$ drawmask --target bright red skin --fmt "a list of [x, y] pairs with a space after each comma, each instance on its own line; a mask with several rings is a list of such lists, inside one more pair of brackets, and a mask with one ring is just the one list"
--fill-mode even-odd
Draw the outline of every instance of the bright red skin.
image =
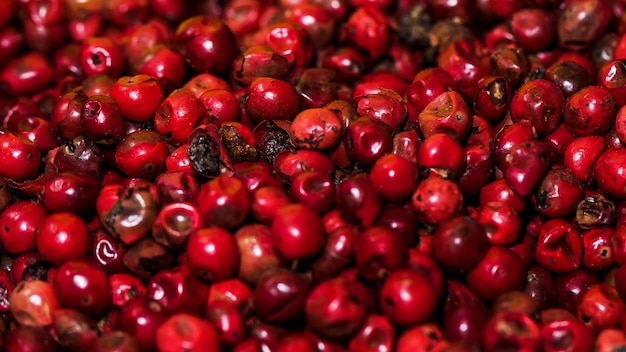
[[98, 32], [102, 29], [103, 25], [103, 18], [100, 14], [94, 13], [90, 13], [80, 18], [69, 18], [67, 22], [67, 28], [68, 34], [71, 39], [76, 42], [82, 42], [98, 34]]
[[291, 202], [289, 197], [283, 189], [273, 186], [263, 186], [260, 187], [252, 193], [250, 209], [251, 213], [255, 220], [264, 224], [270, 224], [278, 210], [283, 206]]
[[232, 74], [234, 79], [241, 84], [248, 86], [255, 78], [262, 77], [266, 77], [280, 79], [284, 79], [291, 68], [291, 63], [287, 57], [280, 54], [268, 46], [264, 45], [252, 45], [239, 55], [236, 58], [233, 64]]
[[624, 109], [620, 108], [617, 113], [615, 122], [614, 126], [615, 130], [615, 134], [618, 139], [619, 139], [620, 143], [620, 145], [624, 145], [626, 141], [626, 109]]
[[56, 213], [47, 216], [41, 225], [36, 235], [35, 240], [37, 251], [49, 262], [54, 265], [59, 265], [70, 259], [77, 259], [87, 254], [91, 247], [91, 234], [84, 220], [72, 213]]
[[311, 271], [313, 278], [317, 281], [321, 281], [326, 279], [330, 279], [348, 267], [353, 257], [353, 253], [356, 239], [360, 234], [358, 230], [352, 226], [345, 226], [328, 232], [327, 240], [323, 251], [312, 264]]
[[157, 302], [170, 314], [184, 313], [195, 314], [204, 311], [208, 295], [209, 289], [208, 285], [204, 284], [193, 277], [184, 258], [180, 258], [182, 264], [174, 268], [162, 270], [153, 275], [148, 282], [146, 286], [146, 296], [151, 299]]
[[34, 143], [25, 138], [19, 136], [13, 133], [4, 130], [0, 130], [0, 165], [3, 165], [0, 169], [0, 175], [8, 179], [19, 182], [31, 179], [36, 176], [40, 166], [41, 160], [41, 153]]
[[99, 74], [105, 74], [111, 77], [119, 77], [125, 65], [123, 52], [119, 46], [110, 39], [105, 37], [92, 37], [87, 39], [82, 43], [80, 55], [80, 60], [84, 72], [87, 77]]
[[478, 194], [491, 180], [494, 172], [494, 166], [492, 154], [488, 147], [485, 147], [481, 145], [471, 145], [465, 148], [465, 154], [466, 166], [462, 176], [456, 181], [460, 189], [464, 196], [470, 196]]
[[475, 95], [478, 85], [479, 80], [489, 74], [489, 58], [479, 43], [470, 41], [455, 41], [446, 47], [437, 57], [437, 65], [452, 75], [458, 85], [458, 92], [463, 96], [466, 101], [472, 101]]
[[32, 94], [41, 91], [50, 82], [53, 77], [53, 70], [42, 53], [32, 52], [15, 58], [4, 66], [0, 72], [0, 82], [2, 85], [2, 91], [7, 94], [12, 96]]
[[82, 93], [74, 91], [71, 91], [61, 96], [59, 100], [55, 104], [51, 112], [50, 123], [54, 132], [61, 138], [66, 140], [70, 140], [82, 134], [81, 118], [82, 107], [87, 99], [86, 95]]
[[583, 198], [583, 190], [575, 176], [569, 169], [561, 167], [555, 166], [546, 175], [539, 185], [538, 189], [535, 193], [531, 195], [531, 200], [536, 210], [542, 215], [549, 218], [565, 217], [573, 213], [576, 209], [579, 203]]
[[424, 324], [407, 329], [400, 334], [395, 342], [395, 351], [400, 352], [408, 352], [420, 350], [437, 350], [441, 348], [444, 348], [449, 345], [444, 336], [440, 328], [436, 324], [430, 323]]
[[360, 117], [357, 120], [350, 122], [343, 135], [343, 143], [349, 158], [357, 162], [367, 164], [371, 164], [376, 161], [379, 157], [388, 152], [392, 146], [392, 131], [387, 125], [367, 117]]
[[537, 135], [542, 136], [552, 132], [560, 122], [565, 103], [562, 91], [553, 83], [547, 80], [540, 79], [530, 81], [522, 86], [515, 93], [511, 99], [510, 109], [513, 122], [517, 122], [523, 120], [529, 120], [532, 124], [536, 131]]
[[190, 269], [194, 275], [202, 280], [209, 281], [221, 281], [233, 277], [237, 272], [239, 268], [239, 249], [236, 241], [233, 235], [226, 231], [217, 227], [198, 229], [191, 234], [187, 243], [187, 258]]
[[444, 317], [441, 328], [446, 339], [451, 342], [462, 341], [469, 341], [475, 343], [480, 343], [483, 328], [489, 316], [488, 311], [484, 304], [463, 284], [454, 280], [448, 280], [446, 284], [447, 288], [444, 310]]
[[614, 231], [612, 229], [604, 228], [600, 228], [596, 229], [591, 229], [582, 233], [583, 245], [583, 254], [582, 265], [591, 270], [605, 270], [614, 266], [615, 262], [613, 258], [611, 244], [610, 242]]
[[19, 122], [17, 128], [15, 131], [16, 134], [33, 142], [42, 154], [47, 152], [57, 147], [59, 143], [56, 136], [52, 130], [52, 126], [48, 120], [38, 117], [32, 116], [23, 118]]
[[120, 307], [130, 300], [136, 297], [146, 297], [146, 287], [138, 278], [126, 273], [117, 273], [109, 276], [108, 278], [111, 289], [112, 297], [111, 303], [113, 306]]
[[216, 351], [220, 350], [220, 340], [218, 334], [213, 326], [208, 322], [194, 315], [181, 313], [171, 316], [160, 325], [156, 332], [156, 347], [160, 350], [164, 351], [185, 349], [191, 352], [209, 351]]
[[95, 263], [82, 259], [76, 259], [74, 260], [68, 260], [59, 266], [54, 276], [53, 286], [55, 293], [61, 304], [65, 307], [76, 309], [87, 314], [96, 315], [101, 313], [108, 309], [112, 300], [111, 285], [104, 270], [98, 267]]
[[232, 88], [230, 86], [226, 81], [219, 77], [212, 74], [206, 73], [201, 73], [194, 76], [186, 82], [183, 86], [183, 88], [186, 88], [192, 91], [198, 99], [204, 93], [211, 90], [225, 90], [231, 92]]
[[324, 230], [318, 214], [310, 208], [302, 204], [288, 204], [279, 209], [271, 223], [271, 234], [272, 240], [277, 251], [285, 260], [294, 260], [307, 258], [311, 257], [320, 252], [324, 245], [326, 238], [326, 234]]
[[536, 8], [522, 9], [514, 13], [511, 19], [511, 29], [518, 45], [527, 52], [531, 53], [541, 51], [547, 48], [552, 42], [556, 35], [555, 18], [548, 10]]
[[219, 73], [227, 70], [230, 66], [236, 52], [235, 39], [231, 30], [218, 18], [207, 16], [196, 16], [186, 20], [179, 25], [174, 36], [174, 40], [185, 59], [195, 70], [212, 73]]
[[598, 158], [606, 148], [606, 144], [603, 138], [599, 136], [584, 136], [576, 139], [566, 147], [563, 157], [564, 165], [570, 169], [581, 183], [589, 182], [593, 177], [593, 166]]
[[201, 102], [190, 90], [182, 88], [174, 91], [160, 104], [156, 111], [154, 121], [154, 130], [165, 138], [171, 144], [178, 146], [186, 142], [196, 126], [205, 123], [207, 118], [204, 105]]
[[421, 144], [418, 134], [415, 130], [410, 130], [408, 131], [401, 131], [394, 134], [393, 139], [393, 144], [391, 149], [391, 153], [399, 156], [415, 164], [417, 164], [418, 159], [417, 155]]
[[615, 288], [607, 284], [599, 284], [592, 287], [581, 296], [577, 306], [577, 315], [586, 325], [590, 327], [596, 332], [611, 328], [617, 327], [621, 320], [622, 313], [626, 310], [626, 306]]
[[535, 260], [541, 265], [552, 272], [557, 273], [564, 273], [575, 269], [580, 266], [582, 259], [583, 244], [579, 232], [563, 219], [553, 219], [543, 223], [540, 232], [536, 249]]
[[101, 144], [112, 145], [118, 143], [126, 134], [120, 109], [115, 100], [109, 96], [101, 95], [93, 95], [88, 98], [83, 107], [81, 115], [81, 124], [85, 135], [96, 142]]
[[164, 98], [164, 94], [156, 79], [146, 75], [137, 75], [133, 76], [125, 76], [118, 79], [112, 87], [110, 93], [112, 98], [116, 101], [124, 119], [135, 122], [144, 122], [152, 119], [158, 107]]
[[626, 65], [620, 60], [614, 60], [606, 63], [598, 70], [597, 80], [597, 84], [607, 89], [613, 97], [616, 103], [618, 108], [620, 108], [626, 104], [626, 100], [624, 97], [626, 93]]
[[334, 196], [335, 186], [331, 176], [316, 170], [306, 171], [294, 177], [288, 191], [290, 199], [296, 203], [301, 203], [322, 214], [329, 210], [332, 206], [334, 201]]
[[348, 40], [364, 51], [369, 55], [370, 59], [374, 60], [382, 56], [386, 51], [390, 43], [390, 31], [386, 20], [382, 12], [375, 8], [367, 6], [357, 7], [346, 21], [344, 30]]
[[351, 339], [349, 343], [349, 347], [351, 350], [355, 350], [367, 352], [384, 350], [391, 351], [392, 347], [394, 344], [396, 330], [394, 327], [384, 316], [376, 314], [369, 314], [362, 326]]
[[258, 29], [260, 17], [264, 9], [261, 3], [257, 0], [236, 0], [230, 2], [225, 6], [223, 16], [224, 21], [232, 31], [236, 38], [242, 38], [246, 35]]
[[486, 301], [493, 301], [500, 295], [507, 292], [520, 289], [524, 280], [524, 270], [520, 258], [513, 252], [505, 248], [496, 246], [492, 246], [487, 251], [485, 255], [481, 260], [467, 275], [467, 283], [470, 290], [475, 293], [477, 297]]
[[359, 235], [355, 240], [353, 251], [354, 258], [358, 275], [362, 278], [368, 281], [378, 281], [385, 278], [389, 273], [404, 267], [408, 258], [408, 251], [403, 242], [400, 234], [386, 227], [378, 226], [370, 226]]
[[118, 329], [128, 333], [136, 338], [142, 349], [151, 350], [156, 347], [155, 339], [157, 335], [157, 329], [168, 319], [168, 315], [158, 303], [150, 299], [143, 297], [136, 297], [125, 303], [120, 309], [117, 319], [116, 325]]
[[41, 202], [51, 213], [58, 212], [71, 212], [79, 215], [83, 215], [94, 209], [98, 193], [98, 181], [92, 178], [70, 173], [61, 173], [49, 179], [44, 185], [39, 194]]
[[508, 110], [513, 92], [508, 82], [503, 77], [490, 75], [481, 79], [478, 83], [478, 87], [475, 95], [473, 99], [473, 109], [475, 113], [491, 121], [500, 121], [504, 116]]
[[216, 89], [205, 90], [198, 98], [206, 110], [206, 117], [219, 127], [226, 122], [239, 122], [241, 118], [241, 111], [242, 109], [240, 103], [230, 91], [225, 89], [216, 88]]
[[459, 214], [463, 201], [463, 197], [458, 186], [452, 181], [441, 178], [438, 176], [431, 176], [419, 182], [412, 196], [412, 207], [418, 219], [426, 224], [437, 225]]
[[484, 226], [487, 235], [492, 245], [507, 245], [511, 244], [517, 240], [521, 231], [521, 224], [520, 219], [516, 211], [507, 203], [499, 201], [486, 203], [481, 209], [478, 221]]
[[153, 77], [157, 79], [164, 93], [168, 94], [181, 86], [186, 75], [186, 67], [184, 59], [180, 53], [164, 45], [158, 45], [151, 48], [139, 59], [135, 63], [135, 68], [132, 72], [138, 74], [144, 74]]
[[441, 133], [437, 133], [431, 135], [424, 140], [421, 145], [418, 152], [418, 166], [422, 169], [428, 170], [422, 172], [428, 175], [438, 175], [446, 179], [455, 180], [462, 176], [466, 168], [466, 156], [465, 151], [458, 142], [448, 134]]
[[321, 48], [327, 45], [332, 40], [335, 35], [335, 18], [319, 5], [315, 4], [302, 3], [291, 7], [286, 11], [286, 20], [290, 22], [296, 23], [304, 28], [307, 32], [312, 42], [316, 48]]
[[626, 163], [623, 161], [626, 160], [626, 149], [608, 149], [601, 154], [594, 165], [594, 173], [595, 179], [601, 189], [609, 195], [619, 199], [626, 199]]
[[493, 152], [495, 161], [499, 167], [503, 167], [508, 155], [510, 154], [512, 148], [519, 143], [531, 141], [536, 138], [536, 132], [531, 122], [527, 120], [521, 120], [521, 121], [504, 126], [500, 129], [499, 129], [494, 137], [493, 141], [489, 146]]
[[561, 351], [566, 348], [578, 351], [584, 351], [593, 349], [594, 338], [592, 330], [587, 327], [571, 313], [560, 309], [547, 309], [541, 315], [541, 327], [542, 349], [546, 351]]
[[251, 288], [238, 278], [212, 283], [209, 292], [207, 302], [207, 315], [209, 309], [214, 305], [221, 301], [223, 301], [233, 305], [242, 316], [246, 316], [250, 309], [252, 293]]
[[242, 340], [246, 334], [246, 328], [244, 325], [244, 320], [242, 315], [235, 305], [227, 301], [222, 300], [220, 301], [216, 301], [208, 305], [205, 314], [206, 318], [214, 327], [220, 337], [221, 344], [224, 346], [234, 346]]
[[153, 180], [166, 170], [165, 160], [169, 155], [169, 150], [165, 141], [158, 133], [148, 130], [139, 130], [128, 135], [116, 146], [115, 153], [115, 163], [119, 170], [129, 177], [137, 177], [149, 180]]
[[432, 11], [432, 15], [434, 18], [439, 20], [457, 16], [465, 21], [471, 22], [475, 15], [475, 9], [471, 4], [470, 6], [470, 1], [464, 0], [456, 2], [452, 2], [437, 0], [427, 0], [423, 2], [428, 5], [430, 10]]
[[359, 78], [364, 71], [365, 65], [365, 58], [364, 54], [356, 48], [349, 46], [340, 47], [325, 57], [321, 64], [323, 68], [331, 69], [337, 73], [336, 80], [343, 82], [348, 82]]
[[433, 313], [439, 299], [429, 281], [423, 275], [407, 270], [397, 270], [389, 275], [381, 287], [380, 296], [380, 304], [385, 315], [393, 324], [404, 327], [424, 323], [429, 319]]
[[450, 91], [457, 91], [457, 85], [453, 77], [446, 71], [440, 68], [434, 67], [436, 68], [425, 68], [417, 73], [408, 89], [407, 96], [408, 102], [414, 105], [419, 113], [432, 101], [441, 94]]
[[388, 90], [384, 90], [379, 93], [355, 97], [357, 113], [362, 116], [367, 116], [385, 124], [394, 130], [403, 126], [407, 119], [407, 113], [406, 104], [402, 101], [402, 97], [394, 91]]
[[563, 112], [563, 121], [573, 134], [577, 136], [583, 136], [602, 135], [609, 131], [614, 125], [617, 112], [617, 105], [611, 94], [606, 88], [599, 86], [588, 86], [577, 92], [567, 99]]
[[300, 111], [301, 102], [300, 97], [294, 86], [287, 82], [278, 79], [265, 77], [260, 77], [253, 80], [248, 88], [246, 98], [243, 105], [247, 115], [252, 121], [259, 122], [266, 120], [273, 120], [278, 119], [293, 120]]
[[426, 139], [435, 134], [444, 133], [457, 142], [464, 140], [472, 124], [470, 110], [463, 98], [459, 93], [453, 91], [449, 91], [443, 93], [436, 97], [422, 110], [418, 116], [418, 122], [420, 131]]
[[12, 254], [18, 254], [35, 250], [35, 239], [37, 231], [48, 215], [46, 208], [41, 204], [29, 201], [21, 201], [10, 205], [0, 214], [0, 223], [3, 224], [0, 228], [0, 241], [4, 250]]
[[386, 201], [393, 202], [401, 202], [409, 198], [412, 193], [418, 177], [415, 164], [395, 154], [385, 154], [378, 159], [372, 166], [369, 173], [370, 181], [374, 187]]
[[340, 143], [343, 130], [342, 122], [336, 114], [330, 110], [325, 108], [313, 108], [304, 110], [296, 115], [290, 127], [289, 133], [293, 145], [298, 148], [318, 150], [327, 150], [331, 149]]
[[250, 205], [250, 196], [242, 181], [237, 178], [233, 178], [224, 176], [219, 176], [201, 186], [197, 201], [199, 209], [206, 224], [218, 226], [229, 229], [234, 228], [242, 223], [245, 219], [249, 211]]
[[351, 295], [349, 282], [343, 278], [338, 277], [323, 282], [317, 285], [311, 292], [306, 300], [305, 309], [305, 317], [308, 324], [314, 333], [323, 338], [336, 339], [346, 338], [355, 332], [364, 320], [366, 316], [366, 308], [356, 299]]

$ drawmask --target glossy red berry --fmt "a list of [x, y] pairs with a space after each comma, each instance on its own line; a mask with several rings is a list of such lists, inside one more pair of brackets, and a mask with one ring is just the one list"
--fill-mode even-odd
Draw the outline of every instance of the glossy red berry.
[[41, 154], [34, 143], [27, 139], [5, 130], [0, 130], [0, 175], [10, 180], [20, 182], [32, 179], [37, 175], [41, 162]]
[[277, 252], [286, 260], [292, 260], [308, 258], [313, 256], [320, 252], [324, 245], [326, 239], [326, 235], [319, 217], [315, 211], [305, 205], [299, 204], [287, 204], [279, 209], [271, 223], [271, 237]]
[[137, 177], [152, 180], [165, 171], [166, 168], [165, 161], [169, 154], [169, 150], [164, 140], [158, 133], [148, 130], [139, 130], [124, 137], [121, 142], [117, 144], [115, 151], [115, 163], [119, 170], [129, 177]]
[[30, 201], [20, 201], [10, 205], [0, 214], [0, 224], [4, 224], [0, 228], [0, 242], [4, 250], [12, 254], [18, 254], [35, 250], [35, 237], [37, 232], [48, 215], [48, 212], [43, 205]]
[[205, 281], [221, 281], [233, 277], [237, 274], [239, 267], [239, 258], [240, 254], [236, 239], [233, 235], [226, 231], [217, 227], [197, 229], [191, 234], [187, 243], [187, 259], [190, 271], [198, 278]]
[[86, 76], [93, 76], [99, 74], [105, 74], [111, 77], [116, 77], [120, 75], [125, 65], [123, 53], [120, 47], [110, 39], [105, 37], [92, 37], [87, 39], [82, 43], [80, 53], [80, 61], [84, 72]]
[[228, 26], [219, 18], [208, 16], [196, 16], [186, 20], [179, 25], [174, 36], [174, 40], [179, 50], [186, 60], [195, 70], [203, 72], [216, 73], [223, 72], [229, 68], [236, 52], [236, 41], [232, 32]]
[[436, 295], [429, 281], [423, 275], [407, 270], [399, 270], [390, 274], [384, 282], [381, 288], [380, 299], [380, 305], [383, 312], [388, 319], [393, 323], [401, 327], [411, 326], [426, 322], [432, 315], [439, 299]]
[[102, 313], [109, 307], [112, 301], [111, 286], [105, 271], [93, 263], [85, 259], [66, 260], [62, 265], [59, 266], [54, 276], [53, 286], [55, 293], [61, 304], [65, 307], [76, 309], [88, 314], [95, 315]]
[[116, 101], [124, 119], [135, 122], [143, 122], [153, 120], [157, 108], [164, 98], [164, 94], [156, 79], [147, 75], [136, 75], [134, 76], [126, 76], [119, 78], [111, 88], [110, 96]]
[[247, 115], [252, 121], [259, 122], [266, 120], [273, 120], [278, 119], [293, 120], [300, 111], [300, 97], [294, 86], [287, 82], [278, 79], [266, 77], [260, 77], [253, 80], [248, 88], [243, 105]]
[[617, 104], [609, 91], [605, 88], [598, 86], [589, 86], [582, 89], [568, 98], [563, 111], [563, 121], [571, 132], [577, 136], [604, 135], [614, 125], [617, 112]]
[[47, 261], [54, 265], [59, 265], [68, 260], [80, 258], [88, 253], [91, 247], [91, 234], [87, 225], [83, 219], [72, 213], [56, 213], [47, 216], [39, 228], [36, 235], [35, 242], [37, 250], [44, 258]]

